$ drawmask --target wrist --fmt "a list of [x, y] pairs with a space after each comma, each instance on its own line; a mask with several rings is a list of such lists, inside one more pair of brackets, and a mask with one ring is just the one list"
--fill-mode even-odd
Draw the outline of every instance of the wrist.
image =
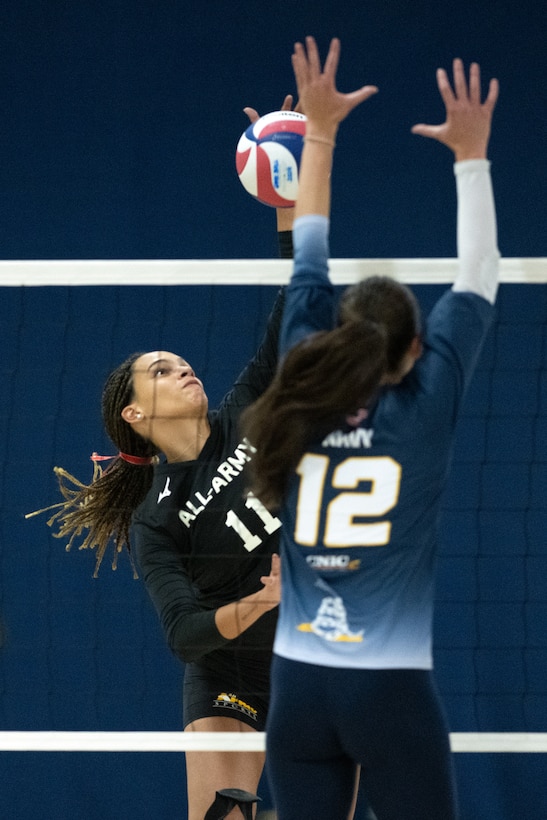
[[291, 231], [294, 219], [294, 205], [293, 207], [281, 208], [276, 208], [276, 215], [277, 231], [280, 232]]
[[306, 134], [304, 138], [304, 143], [315, 143], [326, 146], [334, 150], [336, 144], [334, 139], [325, 136], [311, 135]]
[[477, 147], [473, 148], [458, 148], [454, 149], [455, 161], [459, 162], [462, 161], [480, 159], [487, 159], [487, 152], [486, 147]]
[[279, 583], [271, 583], [264, 579], [261, 579], [265, 586], [249, 597], [254, 600], [256, 606], [263, 612], [273, 609], [279, 604], [280, 598], [280, 587]]
[[278, 605], [278, 601], [272, 591], [267, 587], [263, 587], [263, 588], [249, 597], [248, 600], [255, 606], [263, 612], [269, 611]]
[[338, 128], [338, 124], [321, 125], [315, 124], [308, 121], [306, 125], [305, 138], [308, 138], [313, 141], [335, 144]]

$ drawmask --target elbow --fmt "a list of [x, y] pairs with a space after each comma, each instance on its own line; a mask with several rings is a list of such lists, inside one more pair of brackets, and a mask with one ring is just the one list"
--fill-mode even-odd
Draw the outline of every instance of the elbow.
[[172, 653], [181, 661], [185, 664], [196, 662], [200, 660], [207, 652], [203, 645], [203, 642], [192, 638], [185, 630], [175, 629], [170, 630], [166, 630], [167, 643]]
[[185, 644], [169, 642], [169, 646], [171, 650], [182, 663], [187, 664], [198, 662], [207, 652], [204, 651], [202, 647], [193, 646], [183, 643]]
[[171, 624], [164, 623], [164, 629], [168, 645], [172, 652], [185, 664], [197, 662], [214, 650], [230, 642], [219, 633], [214, 620], [214, 611], [195, 613], [189, 616], [175, 618]]

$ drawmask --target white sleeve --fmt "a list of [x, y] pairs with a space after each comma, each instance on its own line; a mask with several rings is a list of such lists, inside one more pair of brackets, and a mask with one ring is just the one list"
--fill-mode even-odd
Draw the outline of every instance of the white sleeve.
[[453, 291], [463, 291], [476, 293], [491, 303], [495, 303], [499, 276], [499, 260], [500, 256], [497, 245], [497, 231], [495, 207], [490, 172], [490, 162], [485, 159], [458, 161], [454, 166], [458, 201], [457, 236], [459, 271], [453, 286]]

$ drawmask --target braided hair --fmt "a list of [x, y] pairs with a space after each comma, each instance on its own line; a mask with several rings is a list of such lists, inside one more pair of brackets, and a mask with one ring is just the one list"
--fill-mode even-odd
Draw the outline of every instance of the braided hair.
[[[122, 410], [133, 400], [133, 365], [142, 353], [136, 353], [129, 357], [110, 374], [104, 386], [102, 397], [102, 415], [106, 432], [121, 453], [141, 458], [150, 462], [138, 466], [125, 460], [118, 454], [107, 469], [103, 470], [96, 460], [91, 485], [84, 484], [61, 467], [54, 467], [64, 501], [45, 509], [58, 508], [48, 521], [48, 525], [57, 528], [54, 537], [68, 539], [66, 549], [70, 550], [76, 540], [83, 536], [79, 549], [96, 549], [95, 578], [110, 542], [115, 547], [111, 568], [116, 569], [118, 556], [125, 547], [130, 554], [130, 530], [132, 514], [144, 499], [152, 483], [153, 475], [153, 466], [158, 450], [153, 443], [136, 434], [131, 426], [121, 417]], [[28, 517], [44, 511], [40, 510]]]

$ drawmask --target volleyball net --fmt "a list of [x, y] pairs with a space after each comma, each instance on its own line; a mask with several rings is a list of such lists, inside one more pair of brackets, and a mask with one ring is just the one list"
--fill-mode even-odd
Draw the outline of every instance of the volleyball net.
[[[238, 752], [266, 751], [266, 735], [262, 732], [64, 732], [35, 731], [31, 732], [5, 731], [0, 733], [0, 751], [17, 752], [87, 752], [116, 753], [201, 752], [205, 751]], [[547, 753], [547, 733], [491, 732], [463, 732], [450, 734], [451, 748], [454, 753]]]
[[[204, 381], [212, 406], [218, 402], [257, 345], [278, 286], [289, 281], [291, 262], [280, 260], [153, 260], [0, 262], [1, 316], [0, 473], [0, 752], [169, 752], [264, 749], [265, 737], [260, 733], [181, 733], [180, 697], [181, 664], [171, 657], [141, 582], [133, 580], [129, 562], [122, 561], [114, 574], [105, 559], [98, 579], [93, 580], [94, 556], [76, 551], [67, 556], [40, 516], [25, 522], [24, 514], [59, 501], [53, 467], [59, 464], [86, 482], [91, 476], [90, 453], [111, 451], [100, 421], [100, 393], [107, 373], [133, 351], [164, 349], [183, 354]], [[454, 753], [546, 753], [547, 738], [547, 259], [502, 259], [497, 318], [484, 349], [458, 427], [453, 467], [443, 506], [435, 624], [435, 661], [438, 681], [448, 713]], [[425, 315], [458, 270], [456, 259], [350, 259], [331, 261], [332, 280], [340, 289], [364, 276], [385, 273], [413, 287]]]

